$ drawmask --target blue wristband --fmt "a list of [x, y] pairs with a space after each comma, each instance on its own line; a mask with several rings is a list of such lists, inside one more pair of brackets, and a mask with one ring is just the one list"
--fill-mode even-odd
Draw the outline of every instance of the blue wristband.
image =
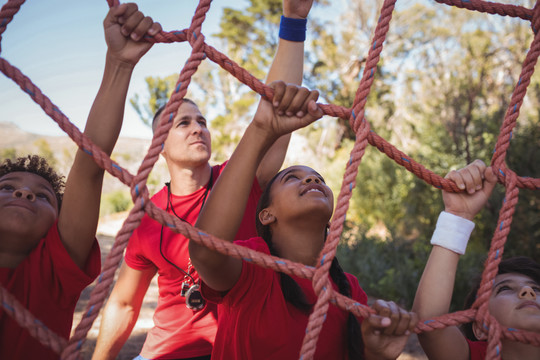
[[286, 40], [290, 41], [301, 42], [305, 41], [306, 37], [306, 31], [307, 19], [298, 19], [281, 16], [279, 35], [280, 38]]

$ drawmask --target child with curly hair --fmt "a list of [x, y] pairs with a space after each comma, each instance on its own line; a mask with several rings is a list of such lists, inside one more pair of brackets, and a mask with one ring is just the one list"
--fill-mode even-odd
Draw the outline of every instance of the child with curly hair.
[[[98, 221], [101, 192], [104, 172], [85, 151], [79, 149], [64, 187], [63, 179], [47, 164], [46, 160], [35, 155], [6, 161], [0, 167], [0, 284], [39, 320], [39, 324], [66, 338], [70, 335], [74, 310], [82, 290], [94, 280], [101, 268], [99, 246], [95, 237]], [[133, 67], [127, 66], [129, 62], [134, 63], [153, 45], [145, 41], [138, 41], [146, 34], [154, 35], [161, 30], [160, 25], [143, 16], [134, 4], [123, 4], [110, 10], [104, 22], [105, 33], [108, 49], [102, 83], [89, 115], [84, 133], [107, 154], [111, 154], [120, 132], [123, 115], [123, 103], [119, 100], [115, 106], [105, 106], [108, 99], [119, 96], [110, 90], [115, 83], [129, 81]], [[15, 321], [9, 307], [0, 308], [0, 359], [58, 359], [59, 355], [43, 345]]]

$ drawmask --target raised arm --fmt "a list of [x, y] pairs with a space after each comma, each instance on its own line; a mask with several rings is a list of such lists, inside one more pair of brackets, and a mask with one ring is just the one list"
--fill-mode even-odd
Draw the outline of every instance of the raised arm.
[[[140, 39], [146, 34], [153, 35], [161, 31], [161, 26], [139, 12], [135, 4], [123, 4], [110, 10], [103, 23], [108, 48], [102, 82], [90, 112], [84, 132], [89, 138], [107, 154], [111, 154], [120, 132], [128, 86], [134, 66], [138, 61], [150, 48], [152, 44]], [[65, 247], [74, 261], [82, 268], [94, 243], [99, 213], [99, 208], [104, 170], [100, 168], [88, 154], [79, 149], [67, 179], [63, 202], [58, 221], [58, 230]]]
[[[304, 41], [292, 41], [280, 38], [276, 54], [273, 62], [270, 68], [266, 82], [268, 84], [274, 81], [279, 80], [292, 84], [301, 85], [303, 77], [304, 53]], [[290, 139], [290, 134], [285, 134], [272, 145], [260, 163], [257, 170], [256, 175], [261, 188], [265, 188], [267, 183], [280, 169], [285, 158]], [[283, 0], [283, 16], [287, 18], [298, 19], [306, 19], [312, 6], [313, 0]], [[282, 107], [287, 104], [281, 104]]]
[[[459, 188], [466, 191], [459, 193], [442, 192], [446, 211], [440, 217], [432, 241], [440, 245], [434, 245], [419, 284], [413, 306], [413, 311], [417, 312], [420, 319], [424, 320], [448, 313], [452, 296], [457, 266], [462, 247], [458, 245], [460, 238], [466, 243], [469, 236], [461, 231], [468, 226], [472, 229], [474, 225], [471, 221], [486, 203], [497, 181], [492, 169], [479, 160], [475, 161], [459, 171], [452, 171], [445, 177], [454, 181]], [[469, 360], [469, 349], [463, 333], [454, 325], [443, 329], [419, 334], [419, 340], [429, 359], [440, 360]]]
[[93, 355], [91, 360], [112, 360], [116, 359], [120, 351], [130, 335], [137, 321], [145, 295], [153, 277], [156, 273], [158, 269], [152, 268], [144, 270], [136, 270], [131, 268], [124, 262], [121, 267], [118, 278], [105, 306], [102, 312], [102, 317], [100, 325], [99, 333]]
[[[290, 104], [288, 110], [301, 117], [278, 116], [277, 108], [265, 100], [261, 100], [254, 119], [247, 128], [245, 133], [210, 194], [200, 214], [195, 226], [206, 232], [225, 240], [232, 241], [241, 222], [257, 167], [265, 154], [274, 142], [281, 136], [309, 124], [322, 116], [322, 112], [315, 103], [319, 93], [304, 88], [300, 89], [293, 85], [286, 86], [282, 81], [273, 85], [276, 94], [274, 100], [280, 103], [284, 101]], [[220, 254], [190, 240], [189, 249], [191, 260], [199, 275], [207, 285], [218, 291], [226, 291], [233, 287], [240, 275], [242, 264], [241, 260]]]

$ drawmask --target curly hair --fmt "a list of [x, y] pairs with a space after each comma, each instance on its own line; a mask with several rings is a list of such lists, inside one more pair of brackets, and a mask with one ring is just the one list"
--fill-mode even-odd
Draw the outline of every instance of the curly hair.
[[0, 165], [0, 178], [9, 173], [16, 172], [29, 172], [42, 177], [50, 184], [56, 196], [58, 204], [58, 208], [60, 209], [63, 196], [64, 187], [65, 187], [64, 177], [58, 174], [48, 163], [45, 158], [35, 155], [27, 155], [29, 156], [16, 158], [13, 162], [11, 159], [5, 159]]

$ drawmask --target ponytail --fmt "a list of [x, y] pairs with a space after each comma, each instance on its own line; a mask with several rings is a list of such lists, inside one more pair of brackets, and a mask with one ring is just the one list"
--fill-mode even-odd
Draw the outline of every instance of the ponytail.
[[[288, 275], [280, 272], [280, 280], [281, 288], [284, 299], [298, 309], [307, 314], [311, 311], [314, 305], [308, 302], [304, 293], [296, 281]], [[349, 360], [363, 360], [364, 346], [361, 335], [360, 326], [355, 315], [349, 312], [347, 322], [347, 328]], [[339, 263], [337, 258], [333, 258], [329, 273], [332, 280], [338, 287], [339, 293], [345, 296], [351, 297], [351, 290], [349, 281]], [[270, 242], [267, 243], [270, 249], [270, 253], [275, 256], [278, 256]]]
[[[353, 313], [349, 312], [347, 322], [348, 347], [350, 360], [363, 359], [364, 349], [363, 341], [361, 335], [360, 326], [356, 317]], [[338, 287], [340, 294], [351, 297], [351, 288], [348, 279], [340, 265], [337, 258], [334, 257], [330, 270], [330, 275], [332, 279]]]

